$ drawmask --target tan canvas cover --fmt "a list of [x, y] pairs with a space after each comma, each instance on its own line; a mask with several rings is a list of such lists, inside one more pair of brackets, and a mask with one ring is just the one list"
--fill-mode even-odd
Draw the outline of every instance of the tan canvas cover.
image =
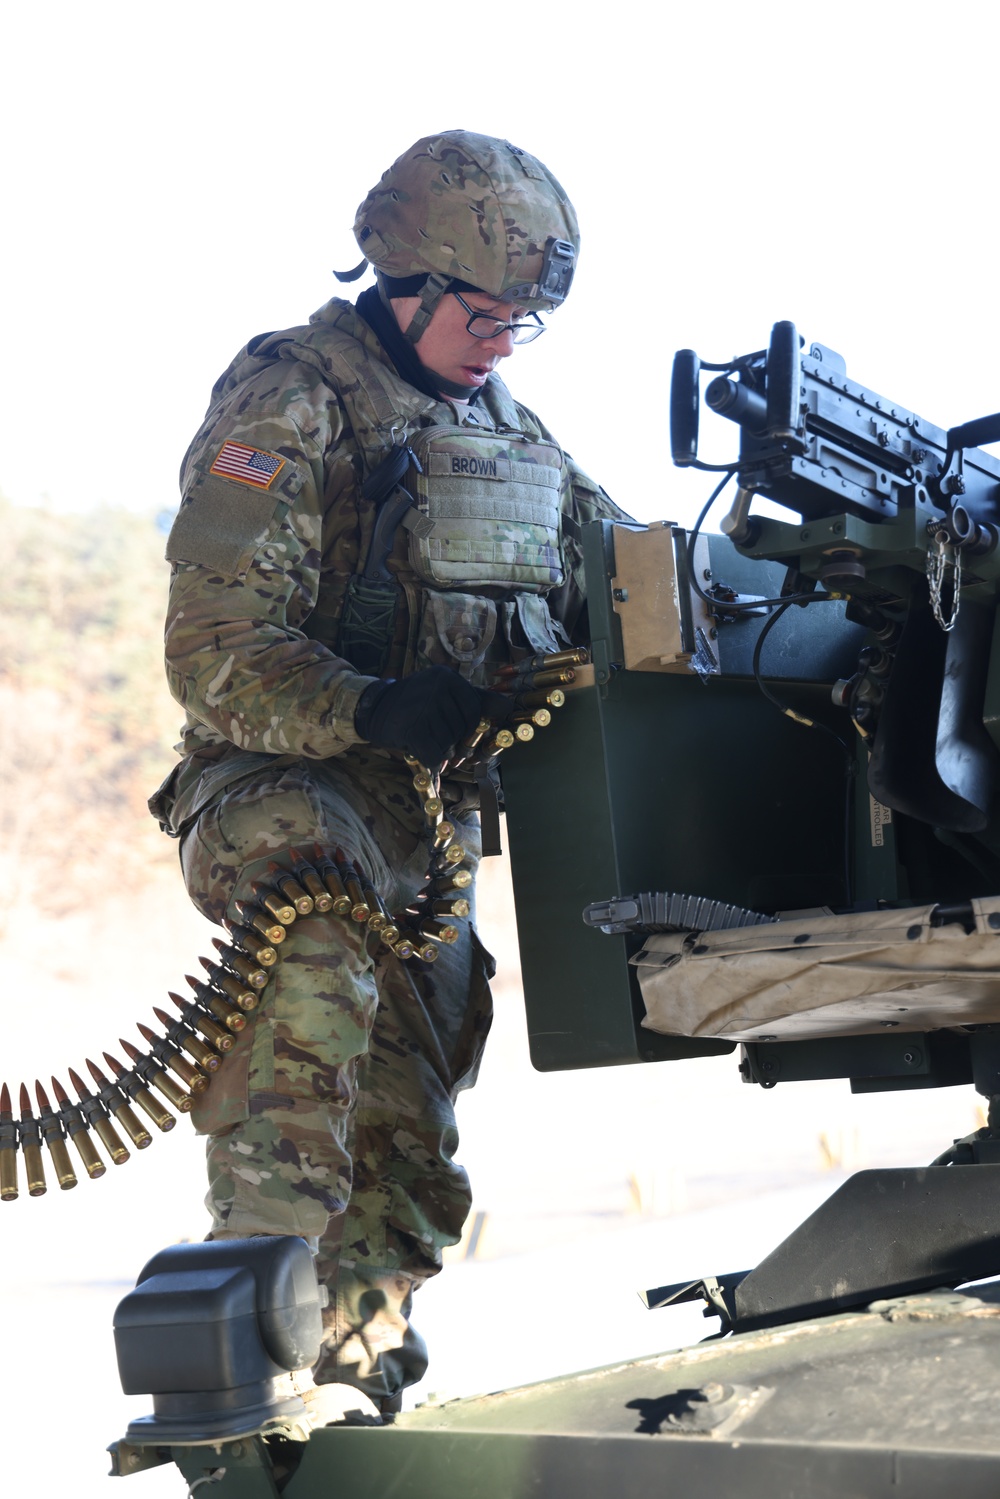
[[967, 935], [961, 925], [931, 926], [932, 906], [845, 915], [818, 914], [742, 929], [652, 935], [634, 958], [646, 1010], [645, 1027], [663, 1034], [754, 1041], [762, 1038], [795, 1039], [882, 1031], [888, 1023], [915, 1030], [1000, 1021], [1000, 897], [971, 901], [976, 929]]

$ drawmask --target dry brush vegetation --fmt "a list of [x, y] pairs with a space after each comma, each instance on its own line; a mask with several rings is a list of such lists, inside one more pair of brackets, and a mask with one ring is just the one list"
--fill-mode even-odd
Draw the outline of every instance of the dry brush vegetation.
[[175, 850], [149, 817], [144, 802], [171, 764], [181, 714], [166, 690], [162, 666], [162, 619], [167, 577], [162, 535], [151, 518], [108, 509], [73, 516], [17, 507], [0, 499], [0, 514], [9, 562], [0, 611], [0, 870], [8, 914], [26, 904], [51, 916], [66, 915], [87, 905], [103, 905], [116, 887], [133, 892], [175, 860]]

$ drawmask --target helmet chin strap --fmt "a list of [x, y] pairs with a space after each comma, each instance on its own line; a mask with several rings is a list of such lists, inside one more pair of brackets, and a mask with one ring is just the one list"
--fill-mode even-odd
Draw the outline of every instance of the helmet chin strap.
[[478, 393], [483, 388], [479, 386], [468, 386], [449, 380], [435, 371], [429, 370], [430, 374], [437, 385], [442, 395], [450, 397], [455, 400], [467, 401]]
[[[431, 321], [434, 312], [451, 285], [454, 279], [436, 273], [428, 276], [421, 294], [420, 304], [403, 336], [415, 346]], [[459, 400], [467, 400], [477, 394], [481, 387], [462, 384], [452, 381], [425, 365], [442, 395]], [[381, 273], [376, 275], [380, 300], [395, 319], [395, 312]]]

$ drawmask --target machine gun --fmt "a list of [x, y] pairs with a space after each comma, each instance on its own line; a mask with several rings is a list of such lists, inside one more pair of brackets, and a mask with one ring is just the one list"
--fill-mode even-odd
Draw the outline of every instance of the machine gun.
[[[1000, 463], [975, 445], [1000, 439], [999, 413], [945, 431], [848, 378], [843, 358], [819, 343], [803, 354], [794, 323], [778, 322], [767, 349], [720, 364], [703, 364], [691, 349], [675, 355], [671, 394], [671, 450], [676, 465], [699, 468], [700, 371], [715, 373], [704, 393], [705, 404], [740, 428], [737, 499], [720, 527], [743, 557], [784, 563], [788, 570], [781, 591], [804, 596], [819, 588], [848, 599], [847, 616], [870, 631], [855, 672], [837, 686], [837, 698], [870, 748], [869, 786], [881, 804], [950, 831], [986, 835], [996, 785], [1000, 739], [1000, 652], [992, 650], [996, 595], [1000, 569]], [[791, 523], [762, 519], [750, 512], [758, 494], [797, 514]], [[714, 606], [724, 618], [728, 606], [717, 597]]]

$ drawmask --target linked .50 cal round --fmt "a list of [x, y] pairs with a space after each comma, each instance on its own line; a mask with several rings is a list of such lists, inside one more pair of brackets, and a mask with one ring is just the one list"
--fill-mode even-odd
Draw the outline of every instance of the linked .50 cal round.
[[22, 1083], [20, 1087], [20, 1120], [17, 1125], [21, 1151], [24, 1161], [29, 1195], [34, 1196], [44, 1195], [47, 1191], [40, 1141], [41, 1135], [39, 1126], [33, 1115], [26, 1086]]
[[45, 1090], [40, 1081], [36, 1079], [35, 1084], [36, 1099], [39, 1107], [39, 1124], [42, 1136], [50, 1155], [60, 1189], [69, 1190], [77, 1185], [77, 1178], [65, 1143], [62, 1123], [52, 1108]]
[[297, 850], [291, 849], [290, 854], [296, 874], [312, 899], [315, 911], [321, 914], [327, 914], [332, 908], [332, 898], [325, 888], [323, 882], [318, 873]]
[[17, 1171], [17, 1150], [18, 1142], [17, 1127], [14, 1121], [11, 1101], [8, 1085], [4, 1083], [0, 1092], [0, 1201], [13, 1201], [19, 1197]]
[[109, 1053], [105, 1052], [104, 1057], [115, 1077], [117, 1085], [124, 1090], [132, 1101], [140, 1107], [161, 1131], [168, 1132], [174, 1128], [176, 1123], [175, 1116], [151, 1094], [137, 1074], [127, 1069]]
[[263, 989], [268, 981], [268, 975], [266, 971], [236, 949], [217, 938], [212, 938], [212, 944], [216, 949], [223, 963], [250, 987], [256, 989]]
[[99, 1090], [97, 1096], [124, 1129], [137, 1149], [145, 1149], [152, 1141], [152, 1137], [129, 1105], [125, 1094], [112, 1083], [90, 1059], [86, 1059], [86, 1064]]
[[106, 1174], [106, 1167], [89, 1135], [89, 1128], [79, 1107], [73, 1104], [58, 1079], [53, 1076], [51, 1080], [58, 1108], [58, 1116], [74, 1146], [89, 1177], [96, 1179]]
[[297, 913], [294, 906], [267, 886], [257, 882], [253, 882], [252, 889], [257, 900], [273, 918], [277, 922], [286, 928], [295, 922]]
[[119, 1037], [120, 1043], [133, 1065], [133, 1070], [165, 1096], [168, 1101], [184, 1113], [190, 1112], [193, 1106], [193, 1097], [176, 1083], [172, 1077], [151, 1057], [143, 1054], [131, 1042]]
[[282, 870], [280, 866], [272, 862], [268, 867], [268, 872], [274, 884], [282, 896], [293, 905], [297, 915], [303, 918], [313, 913], [314, 906], [312, 898], [293, 875]]
[[123, 1164], [130, 1159], [130, 1153], [112, 1124], [103, 1103], [88, 1090], [76, 1072], [70, 1067], [68, 1074], [78, 1096], [82, 1113], [88, 1125], [97, 1135], [115, 1165]]
[[285, 927], [265, 913], [250, 903], [237, 901], [236, 904], [243, 919], [270, 943], [277, 945], [284, 941], [286, 934]]
[[195, 1066], [167, 1039], [156, 1034], [147, 1026], [140, 1022], [136, 1026], [155, 1057], [178, 1076], [192, 1094], [198, 1094], [205, 1091], [209, 1085], [209, 1077]]

